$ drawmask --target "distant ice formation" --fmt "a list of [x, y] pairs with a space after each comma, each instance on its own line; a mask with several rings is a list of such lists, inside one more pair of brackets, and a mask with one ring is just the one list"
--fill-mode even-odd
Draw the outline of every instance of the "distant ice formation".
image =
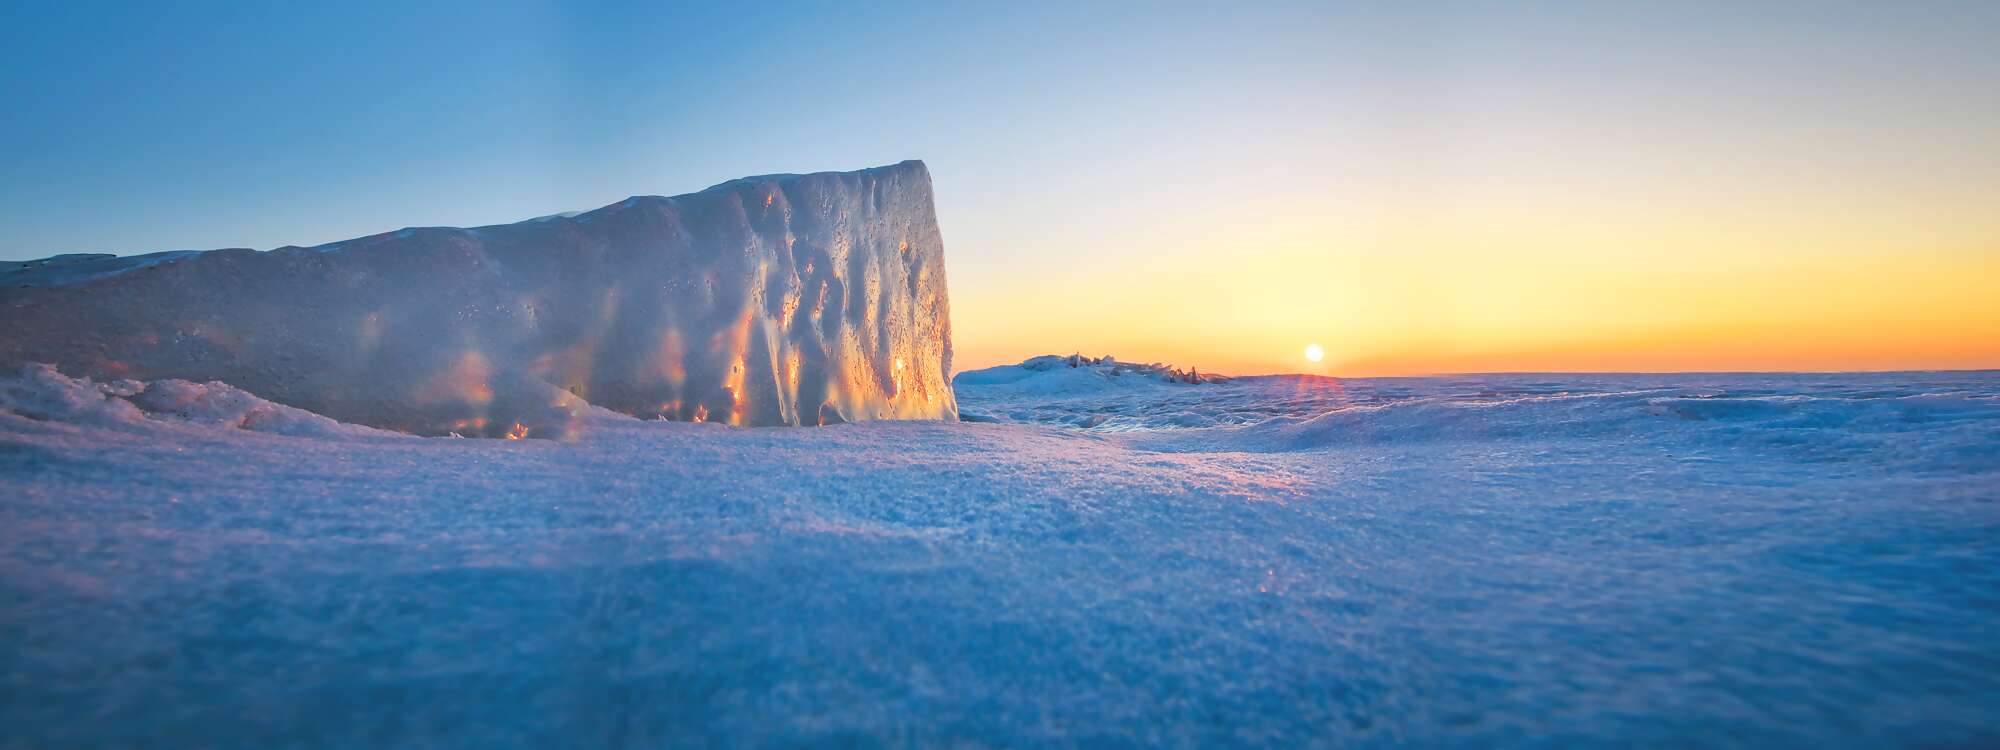
[[[1119, 394], [1129, 395], [1158, 390], [1177, 391], [1186, 386], [1226, 383], [1235, 379], [1164, 364], [1122, 362], [1111, 356], [1091, 357], [1076, 354], [1035, 356], [1016, 365], [1005, 365], [959, 373], [952, 379], [961, 403], [960, 419], [972, 422], [1016, 421], [1033, 422], [1042, 421], [1081, 427], [1129, 428], [1138, 424], [1131, 415], [1120, 415], [1099, 407], [1119, 400]], [[1207, 416], [1192, 416], [1196, 423], [1213, 424]]]
[[11, 373], [38, 361], [106, 382], [128, 379], [216, 381], [338, 420], [422, 434], [556, 436], [570, 431], [591, 405], [640, 417], [750, 425], [807, 425], [874, 419], [955, 419], [946, 279], [929, 175], [920, 161], [854, 172], [750, 177], [678, 197], [636, 197], [592, 211], [478, 228], [414, 228], [319, 246], [160, 253], [141, 256], [75, 255], [0, 265], [0, 369]]
[[1130, 378], [1127, 382], [1153, 381], [1182, 384], [1206, 384], [1228, 382], [1232, 377], [1200, 372], [1197, 368], [1183, 369], [1167, 364], [1122, 362], [1109, 355], [1095, 358], [1073, 354], [1068, 356], [1056, 355], [1043, 355], [1030, 358], [1017, 365], [1004, 365], [960, 373], [954, 378], [954, 382], [978, 385], [1032, 384], [1041, 389], [1072, 390], [1077, 383], [1103, 384], [1120, 382], [1112, 379]]

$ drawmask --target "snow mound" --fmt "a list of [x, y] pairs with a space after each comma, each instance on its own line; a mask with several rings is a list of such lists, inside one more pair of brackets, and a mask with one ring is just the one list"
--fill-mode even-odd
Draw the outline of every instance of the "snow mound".
[[167, 422], [305, 437], [396, 436], [388, 432], [341, 422], [307, 411], [274, 403], [221, 382], [197, 383], [172, 378], [148, 383], [128, 379], [106, 382], [65, 376], [50, 364], [34, 363], [24, 366], [17, 377], [0, 377], [0, 411], [31, 419], [104, 427], [115, 427]]
[[853, 172], [744, 178], [678, 197], [636, 197], [592, 211], [478, 228], [414, 228], [309, 248], [162, 253], [139, 257], [69, 256], [0, 266], [0, 303], [9, 323], [0, 333], [0, 372], [40, 361], [104, 382], [131, 378], [217, 381], [338, 420], [421, 434], [560, 436], [572, 432], [593, 405], [636, 417], [751, 425], [806, 425], [877, 419], [954, 419], [948, 297], [929, 174], [921, 161]]

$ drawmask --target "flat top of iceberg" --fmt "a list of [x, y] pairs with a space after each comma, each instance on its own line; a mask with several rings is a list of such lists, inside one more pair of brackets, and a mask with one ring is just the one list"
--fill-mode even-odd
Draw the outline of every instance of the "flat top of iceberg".
[[731, 189], [747, 184], [757, 184], [769, 182], [787, 182], [798, 179], [853, 174], [877, 174], [914, 171], [919, 173], [928, 174], [927, 168], [922, 160], [910, 159], [893, 164], [850, 171], [826, 171], [807, 173], [777, 173], [737, 178], [713, 185], [701, 192]]
[[0, 285], [47, 286], [83, 283], [109, 278], [129, 272], [195, 256], [206, 251], [188, 250], [154, 252], [129, 256], [96, 253], [86, 254], [64, 254], [36, 260], [0, 262]]
[[[594, 209], [555, 213], [514, 222], [471, 227], [413, 226], [367, 236], [334, 241], [308, 247], [284, 246], [270, 251], [336, 252], [353, 247], [357, 242], [386, 235], [405, 236], [418, 232], [479, 232], [520, 225], [542, 224], [557, 221], [588, 221], [593, 214], [615, 210], [642, 201], [667, 200], [767, 183], [789, 183], [797, 180], [851, 175], [911, 172], [929, 177], [927, 169], [922, 160], [907, 160], [893, 164], [850, 171], [827, 171], [807, 173], [779, 173], [738, 178], [716, 184], [697, 192], [670, 196], [650, 195], [634, 196]], [[103, 253], [71, 253], [24, 261], [0, 261], [0, 286], [58, 286], [98, 281], [143, 268], [182, 260], [215, 250], [174, 250], [131, 255]]]

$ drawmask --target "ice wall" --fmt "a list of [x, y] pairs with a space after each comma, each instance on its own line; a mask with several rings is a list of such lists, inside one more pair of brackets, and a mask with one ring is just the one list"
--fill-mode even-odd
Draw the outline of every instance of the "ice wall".
[[51, 362], [72, 376], [220, 381], [277, 402], [349, 422], [426, 434], [551, 436], [570, 430], [589, 404], [636, 416], [749, 425], [809, 425], [872, 419], [954, 419], [948, 297], [929, 174], [921, 161], [853, 172], [751, 177], [679, 197], [636, 197], [586, 213], [476, 228], [415, 228], [308, 248], [163, 253], [138, 257], [67, 256], [0, 267], [0, 368], [12, 372], [31, 362]]

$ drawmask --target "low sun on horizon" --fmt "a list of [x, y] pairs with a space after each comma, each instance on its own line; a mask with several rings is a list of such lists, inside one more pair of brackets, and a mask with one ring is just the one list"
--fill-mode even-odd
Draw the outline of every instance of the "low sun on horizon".
[[1304, 350], [1304, 356], [1307, 361], [1314, 363], [1318, 363], [1322, 361], [1325, 355], [1325, 351], [1321, 345], [1317, 343], [1311, 343], [1306, 346]]

